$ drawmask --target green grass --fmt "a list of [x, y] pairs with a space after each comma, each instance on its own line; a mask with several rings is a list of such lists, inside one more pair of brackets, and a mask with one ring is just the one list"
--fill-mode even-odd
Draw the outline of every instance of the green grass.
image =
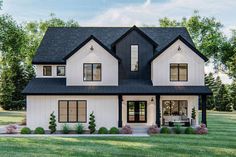
[[14, 124], [22, 122], [23, 118], [24, 120], [25, 115], [25, 111], [5, 111], [1, 109], [0, 110], [0, 125], [3, 125]]
[[236, 113], [210, 112], [208, 115], [208, 121], [209, 135], [173, 135], [175, 134], [167, 135], [157, 135], [150, 137], [93, 137], [73, 138], [51, 137], [18, 138], [0, 138], [0, 151], [1, 157], [10, 156], [57, 156], [113, 156], [111, 157], [120, 156], [141, 156], [139, 157], [148, 156], [178, 156], [182, 157], [187, 156], [236, 156]]

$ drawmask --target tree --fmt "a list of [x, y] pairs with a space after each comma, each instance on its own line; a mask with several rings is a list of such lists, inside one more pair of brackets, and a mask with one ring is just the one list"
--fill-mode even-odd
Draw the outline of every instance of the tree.
[[230, 94], [233, 106], [234, 110], [236, 110], [236, 80], [233, 80], [235, 81], [231, 84], [230, 89]]
[[217, 111], [232, 111], [232, 103], [230, 99], [229, 91], [228, 90], [224, 84], [223, 83], [220, 87], [215, 99], [215, 105], [216, 105], [215, 107]]
[[194, 106], [192, 109], [192, 111], [191, 118], [195, 120], [196, 118], [196, 111]]
[[56, 126], [57, 128], [56, 120], [56, 116], [55, 116], [53, 111], [50, 115], [49, 125], [50, 133], [52, 134], [56, 132]]
[[208, 96], [207, 99], [206, 106], [208, 110], [212, 110], [215, 106], [214, 97], [216, 93], [216, 89], [217, 91], [218, 89], [216, 86], [215, 79], [213, 75], [213, 73], [209, 73], [208, 75], [205, 75], [205, 85], [207, 86], [212, 90], [213, 94], [212, 96]]
[[92, 134], [96, 131], [96, 127], [95, 120], [94, 112], [93, 111], [90, 115], [89, 122], [89, 126], [88, 127], [90, 131], [91, 135]]

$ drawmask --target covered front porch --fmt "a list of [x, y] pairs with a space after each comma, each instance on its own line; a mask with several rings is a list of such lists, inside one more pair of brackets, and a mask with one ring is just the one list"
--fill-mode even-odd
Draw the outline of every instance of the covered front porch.
[[[173, 126], [177, 124], [184, 125], [182, 126], [187, 126], [191, 125], [191, 119], [192, 109], [195, 108], [196, 112], [196, 125], [202, 122], [202, 123], [206, 124], [206, 95], [119, 95], [119, 101], [118, 128], [126, 125], [130, 125], [132, 127], [147, 127], [153, 125], [157, 125], [158, 127], [163, 126]], [[202, 117], [202, 121], [198, 123], [198, 114], [199, 102], [201, 98]]]

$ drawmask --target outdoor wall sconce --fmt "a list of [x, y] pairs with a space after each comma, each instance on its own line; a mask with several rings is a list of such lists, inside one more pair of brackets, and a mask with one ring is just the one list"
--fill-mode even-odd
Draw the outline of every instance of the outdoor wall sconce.
[[93, 45], [91, 45], [90, 50], [93, 51], [94, 50]]
[[179, 45], [178, 47], [178, 51], [181, 51], [181, 47]]
[[152, 96], [151, 101], [152, 103], [154, 100]]

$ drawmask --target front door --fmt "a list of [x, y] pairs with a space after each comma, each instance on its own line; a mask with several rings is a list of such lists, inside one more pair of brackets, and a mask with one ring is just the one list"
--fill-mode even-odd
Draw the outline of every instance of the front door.
[[146, 123], [147, 121], [147, 102], [145, 101], [128, 101], [127, 104], [127, 119], [128, 123]]

